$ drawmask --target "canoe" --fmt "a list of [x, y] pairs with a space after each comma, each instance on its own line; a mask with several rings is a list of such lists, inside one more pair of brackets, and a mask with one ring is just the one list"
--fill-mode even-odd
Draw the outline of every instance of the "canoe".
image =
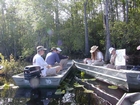
[[124, 93], [124, 94], [117, 103], [116, 105], [140, 105], [140, 92], [134, 92], [132, 93]]
[[[52, 76], [40, 77], [39, 79], [39, 85], [37, 84], [36, 86], [32, 86], [30, 82], [30, 81], [25, 79], [24, 73], [17, 74], [12, 76], [13, 80], [14, 80], [15, 84], [16, 85], [20, 87], [31, 87], [35, 88], [39, 87], [44, 88], [42, 87], [47, 88], [45, 87], [52, 88], [58, 88], [56, 87], [60, 86], [61, 83], [66, 77], [69, 73], [73, 64], [71, 63], [73, 62], [68, 62], [67, 67], [66, 67], [57, 74], [58, 75]], [[34, 82], [38, 82], [37, 80], [34, 80]]]
[[103, 66], [93, 66], [86, 64], [83, 63], [79, 61], [73, 60], [74, 66], [79, 70], [83, 71], [87, 74], [94, 77], [95, 78], [101, 81], [117, 86], [120, 88], [130, 92], [135, 91], [139, 91], [140, 89], [140, 71], [126, 70], [124, 69], [118, 70], [107, 68]]

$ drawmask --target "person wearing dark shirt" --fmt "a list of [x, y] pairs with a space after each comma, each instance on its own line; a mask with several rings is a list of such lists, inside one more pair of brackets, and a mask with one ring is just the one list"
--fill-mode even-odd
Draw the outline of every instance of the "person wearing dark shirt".
[[46, 56], [45, 60], [47, 63], [48, 64], [52, 66], [56, 66], [54, 65], [58, 64], [56, 65], [60, 64], [60, 59], [57, 53], [57, 51], [55, 47], [52, 47], [51, 50]]
[[61, 54], [61, 52], [62, 50], [58, 47], [56, 48], [57, 52], [58, 55], [60, 60], [60, 65], [61, 63], [63, 69], [64, 68], [67, 66], [68, 59], [69, 57]]

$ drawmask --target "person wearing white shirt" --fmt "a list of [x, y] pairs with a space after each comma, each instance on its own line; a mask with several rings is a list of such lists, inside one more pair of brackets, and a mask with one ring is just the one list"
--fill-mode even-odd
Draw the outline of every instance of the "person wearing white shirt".
[[90, 51], [91, 55], [91, 58], [86, 58], [84, 59], [84, 63], [97, 66], [103, 66], [104, 64], [103, 56], [102, 52], [97, 48], [99, 47], [95, 45], [91, 47]]
[[42, 55], [44, 55], [45, 50], [48, 50], [42, 46], [37, 46], [36, 50], [37, 48], [37, 53], [33, 58], [33, 65], [38, 65], [42, 68], [40, 69], [44, 69], [40, 72], [42, 73], [42, 77], [43, 75], [44, 77], [48, 75], [55, 75], [63, 68], [60, 66], [51, 67], [51, 65], [48, 65], [43, 58]]

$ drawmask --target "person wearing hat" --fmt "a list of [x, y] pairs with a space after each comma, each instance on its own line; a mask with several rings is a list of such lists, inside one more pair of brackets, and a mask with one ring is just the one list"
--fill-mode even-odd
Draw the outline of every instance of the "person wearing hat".
[[57, 53], [59, 57], [60, 61], [60, 65], [61, 63], [63, 68], [66, 67], [68, 60], [69, 57], [61, 54], [61, 50], [62, 51], [59, 47], [55, 48], [57, 49]]
[[97, 48], [99, 47], [95, 45], [93, 46], [92, 46], [90, 50], [91, 56], [91, 58], [86, 58], [84, 59], [84, 63], [91, 64], [89, 65], [103, 66], [104, 63], [103, 56], [102, 52]]
[[62, 66], [60, 63], [60, 59], [57, 53], [57, 51], [56, 47], [52, 47], [51, 50], [46, 56], [45, 60], [49, 65], [54, 66], [58, 65]]
[[44, 46], [38, 46], [36, 47], [37, 53], [33, 58], [33, 65], [38, 65], [42, 68], [40, 69], [44, 69], [41, 71], [41, 75], [45, 77], [45, 76], [50, 75], [55, 75], [63, 68], [60, 66], [52, 67], [48, 64], [46, 63], [42, 56], [44, 55], [45, 50], [46, 50], [48, 49], [44, 48]]
[[116, 55], [117, 57], [116, 50], [116, 49], [112, 47], [109, 48], [109, 53], [111, 54], [110, 63], [111, 64], [107, 64], [106, 67], [109, 68], [116, 69], [115, 63]]
[[[116, 51], [116, 49], [112, 47], [109, 48], [109, 53], [111, 54], [110, 63], [111, 64], [107, 64], [106, 67], [108, 68], [117, 69], [117, 70], [121, 69], [122, 66], [115, 66], [115, 60], [117, 56]], [[125, 55], [124, 58], [125, 59], [127, 60], [129, 57]]]

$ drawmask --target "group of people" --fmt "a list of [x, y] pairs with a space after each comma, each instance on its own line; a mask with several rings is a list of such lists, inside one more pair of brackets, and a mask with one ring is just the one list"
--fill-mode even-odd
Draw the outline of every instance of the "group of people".
[[[67, 56], [61, 55], [60, 52], [62, 51], [58, 46], [57, 48], [53, 47], [51, 49], [49, 53], [47, 53], [45, 60], [44, 60], [42, 56], [44, 55], [46, 48], [43, 47], [45, 46], [37, 46], [36, 51], [37, 49], [37, 53], [33, 58], [33, 65], [38, 65], [44, 70], [40, 71], [42, 72], [42, 76], [44, 76], [44, 77], [48, 75], [56, 75], [58, 72], [66, 67], [69, 57]], [[103, 66], [104, 64], [104, 60], [103, 53], [97, 48], [99, 47], [95, 45], [91, 47], [90, 52], [91, 54], [91, 58], [86, 58], [82, 61], [86, 64], [98, 66]], [[106, 67], [109, 68], [116, 69], [120, 69], [120, 67], [115, 65], [115, 60], [117, 55], [116, 53], [116, 49], [112, 47], [109, 48], [109, 53], [111, 54], [110, 63], [111, 64], [107, 64]], [[127, 56], [125, 56], [123, 57], [127, 60], [129, 57]], [[137, 50], [140, 50], [140, 44], [137, 48]]]
[[[92, 46], [90, 50], [91, 56], [91, 58], [86, 58], [82, 61], [86, 64], [98, 66], [104, 66], [104, 60], [103, 53], [97, 48], [99, 47], [95, 45], [93, 46]], [[105, 67], [119, 70], [120, 68], [121, 70], [121, 66], [116, 66], [115, 64], [115, 60], [117, 56], [116, 49], [112, 47], [109, 48], [109, 53], [111, 54], [110, 61], [110, 63], [106, 65], [105, 66]], [[125, 54], [124, 58], [127, 62], [129, 58], [127, 55], [126, 56]], [[137, 50], [140, 50], [140, 44], [137, 48]]]
[[67, 56], [61, 55], [60, 52], [63, 51], [59, 48], [52, 47], [49, 53], [47, 53], [45, 60], [42, 58], [44, 57], [42, 57], [47, 49], [45, 48], [43, 47], [45, 46], [37, 46], [36, 51], [37, 49], [37, 53], [33, 58], [33, 65], [38, 65], [42, 68], [40, 69], [44, 69], [40, 72], [42, 72], [41, 75], [45, 77], [45, 76], [50, 75], [55, 75], [61, 70], [66, 67], [67, 63], [69, 57]]

